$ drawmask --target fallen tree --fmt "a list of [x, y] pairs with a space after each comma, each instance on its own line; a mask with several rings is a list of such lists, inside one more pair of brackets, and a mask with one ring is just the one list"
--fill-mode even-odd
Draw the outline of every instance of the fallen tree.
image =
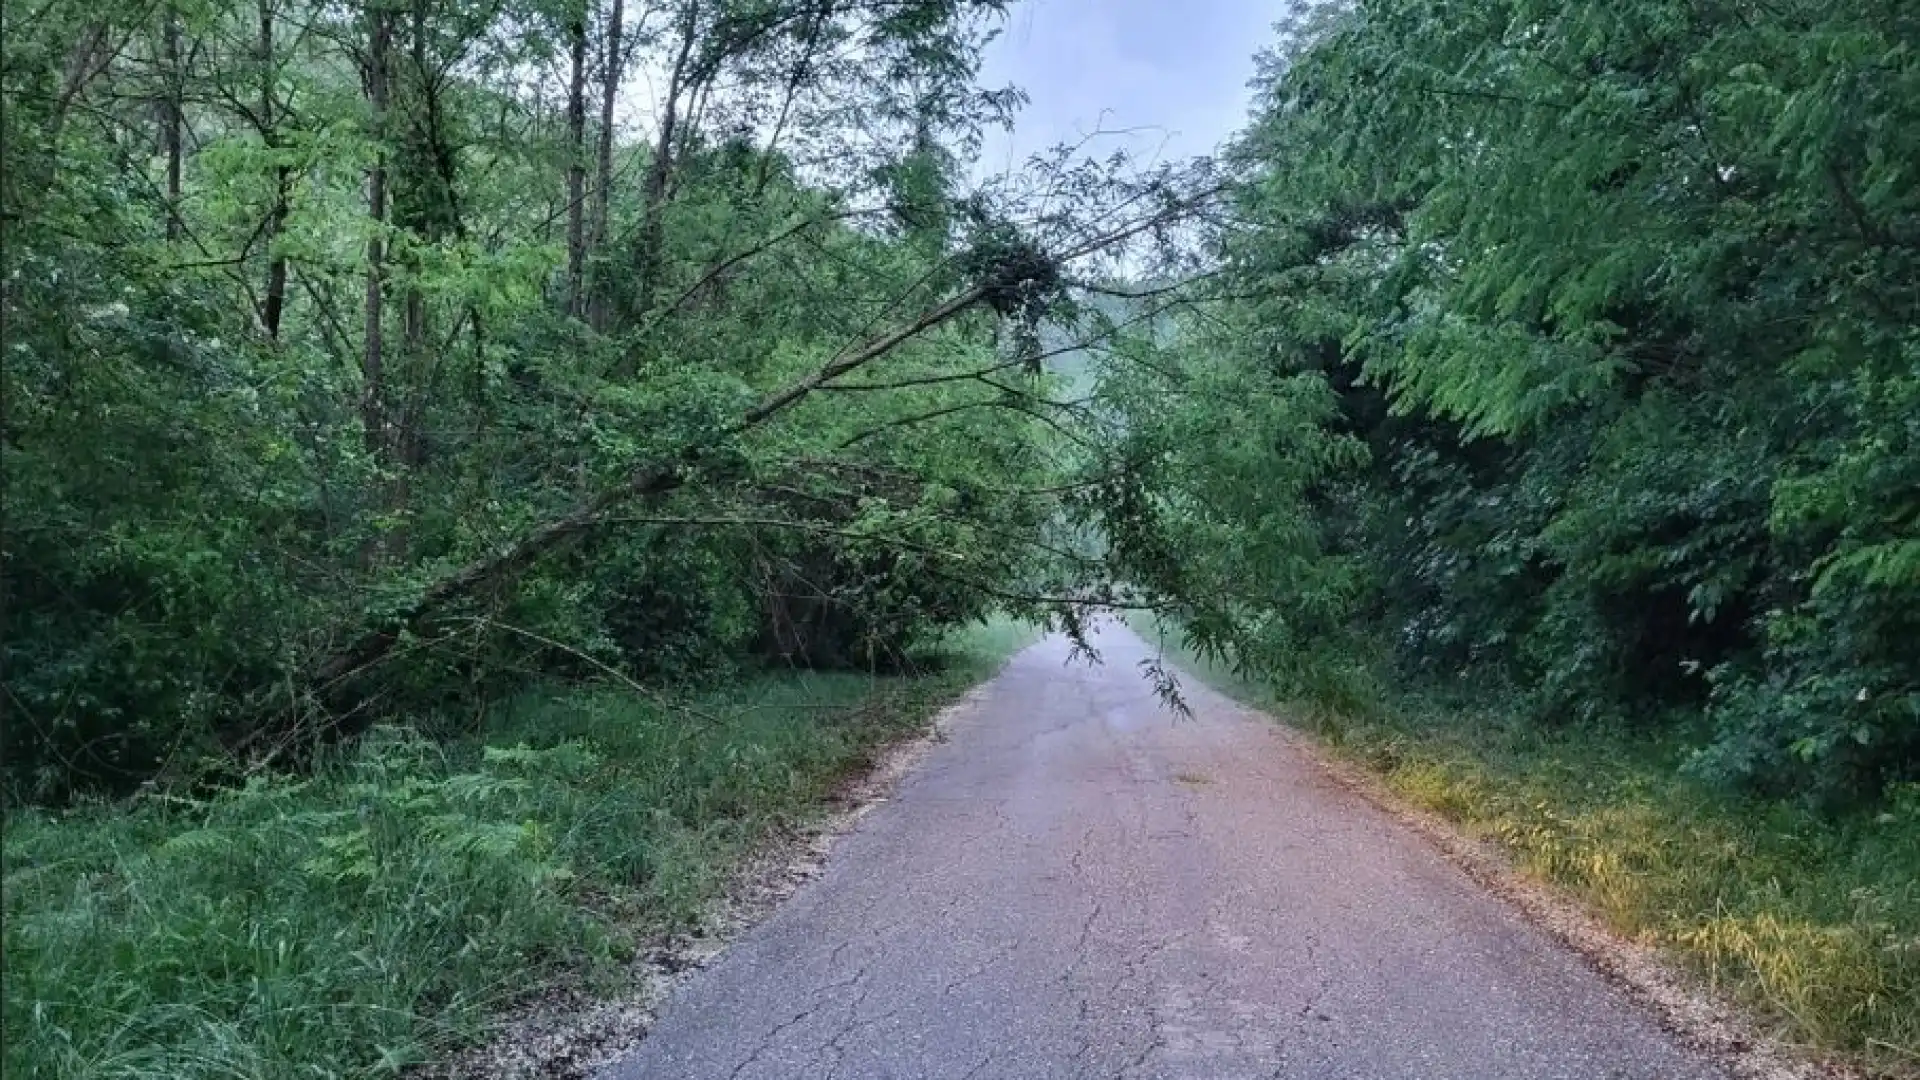
[[310, 693], [329, 706], [328, 729], [349, 734], [366, 716], [354, 700], [353, 679], [380, 664], [408, 633], [452, 604], [510, 580], [546, 555], [610, 523], [611, 513], [632, 504], [652, 500], [685, 487], [693, 467], [722, 447], [770, 421], [832, 383], [888, 356], [904, 345], [984, 305], [1000, 317], [1033, 326], [1064, 295], [1060, 270], [1066, 263], [1102, 252], [1170, 222], [1210, 192], [1193, 199], [1169, 200], [1162, 208], [1122, 227], [1077, 243], [1058, 255], [1046, 255], [1030, 244], [997, 245], [990, 260], [973, 259], [970, 266], [980, 273], [972, 285], [889, 331], [844, 351], [806, 377], [767, 395], [732, 423], [695, 442], [629, 470], [620, 481], [488, 555], [467, 564], [422, 589], [417, 596], [310, 667], [307, 682]]

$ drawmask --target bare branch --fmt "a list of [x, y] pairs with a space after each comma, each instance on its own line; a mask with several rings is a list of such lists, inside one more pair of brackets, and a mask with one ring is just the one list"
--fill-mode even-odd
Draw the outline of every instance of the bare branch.
[[1012, 368], [1032, 364], [1034, 357], [1021, 357], [984, 368], [964, 372], [908, 378], [884, 382], [850, 383], [836, 383], [821, 387], [823, 392], [855, 392], [886, 391], [974, 380]]

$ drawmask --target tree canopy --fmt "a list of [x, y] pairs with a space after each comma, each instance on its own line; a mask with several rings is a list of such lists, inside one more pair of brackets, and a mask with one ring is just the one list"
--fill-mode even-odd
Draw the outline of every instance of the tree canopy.
[[968, 180], [983, 128], [1010, 120], [1022, 98], [975, 77], [1003, 0], [176, 0], [76, 5], [7, 0], [5, 46], [5, 774], [13, 797], [46, 798], [288, 760], [381, 718], [425, 714], [535, 676], [686, 680], [759, 658], [827, 665], [895, 664], [938, 631], [999, 606], [1077, 631], [1099, 606], [1151, 606], [1177, 617], [1198, 645], [1297, 686], [1353, 694], [1372, 678], [1507, 684], [1542, 722], [1692, 725], [1700, 773], [1772, 789], [1863, 799], [1920, 774], [1920, 183], [1920, 16], [1893, 0], [1641, 0], [1620, 4], [1373, 0], [1302, 7], [1264, 58], [1254, 120], [1224, 159], [1147, 172], [1062, 150], [985, 185]]
[[[1048, 374], [1018, 346], [1061, 289], [1059, 274], [1130, 238], [1179, 198], [1174, 177], [1066, 176], [1075, 197], [1043, 204], [1018, 183], [965, 191], [964, 155], [1019, 96], [977, 86], [973, 71], [999, 2], [371, 0], [345, 5], [262, 0], [39, 6], [8, 1], [6, 45], [6, 770], [15, 796], [50, 797], [199, 772], [202, 761], [284, 762], [320, 740], [536, 676], [617, 672], [648, 681], [689, 678], [756, 656], [827, 665], [894, 664], [928, 635], [1032, 592], [1056, 513]], [[625, 116], [641, 73], [661, 87], [649, 115]]]
[[1706, 723], [1693, 768], [1721, 779], [1859, 800], [1920, 772], [1920, 278], [1920, 186], [1913, 171], [1920, 120], [1920, 16], [1902, 4], [1636, 2], [1623, 4], [1372, 0], [1305, 11], [1265, 59], [1257, 119], [1237, 144], [1231, 207], [1207, 219], [1220, 273], [1192, 286], [1181, 332], [1151, 350], [1154, 372], [1178, 393], [1144, 395], [1133, 364], [1113, 364], [1106, 384], [1139, 456], [1154, 463], [1152, 544], [1139, 546], [1140, 576], [1195, 607], [1189, 625], [1201, 643], [1332, 686], [1374, 660], [1444, 681], [1504, 679], [1545, 723]]

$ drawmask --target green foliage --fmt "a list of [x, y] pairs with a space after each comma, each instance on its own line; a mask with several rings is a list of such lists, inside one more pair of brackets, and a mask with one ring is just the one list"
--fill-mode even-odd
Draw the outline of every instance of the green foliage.
[[[860, 340], [972, 283], [956, 273], [958, 184], [980, 125], [1003, 118], [1011, 99], [973, 88], [980, 38], [997, 0], [868, 6], [799, 1], [676, 5], [664, 30], [628, 10], [622, 56], [613, 56], [613, 4], [240, 4], [227, 1], [23, 9], [7, 0], [3, 290], [7, 540], [0, 565], [6, 798], [37, 801], [195, 782], [266, 762], [298, 763], [334, 733], [512, 692], [531, 676], [605, 675], [692, 683], [766, 659], [860, 668], [892, 663], [976, 616], [1027, 571], [1050, 510], [1012, 492], [1052, 476], [1035, 419], [1012, 409], [1044, 381], [1010, 371], [987, 396], [959, 381], [809, 404], [766, 431], [734, 430], [750, 405], [804, 380]], [[678, 65], [676, 95], [643, 138], [582, 128], [572, 141], [566, 98], [597, 118], [602, 79], [569, 80], [570, 28], [583, 15], [598, 76]], [[405, 617], [434, 588], [664, 460], [677, 470], [675, 492], [580, 524], [560, 543], [436, 604], [430, 620]], [[908, 374], [989, 366], [1000, 358], [990, 311], [953, 318], [887, 357]], [[346, 642], [389, 634], [393, 652], [331, 670]], [[566, 206], [569, 183], [604, 166], [608, 185]]]
[[[35, 317], [8, 316], [5, 481], [8, 497], [3, 647], [9, 702], [4, 755], [15, 792], [60, 793], [74, 778], [135, 778], [152, 773], [170, 753], [197, 752], [250, 689], [282, 680], [304, 621], [325, 618], [332, 607], [327, 596], [299, 589], [298, 550], [281, 546], [299, 535], [317, 492], [297, 465], [302, 377], [275, 367], [252, 368], [253, 355], [221, 342], [237, 329], [216, 310], [216, 299], [193, 284], [168, 281], [144, 258], [122, 253], [120, 267], [135, 272], [126, 284], [105, 275], [100, 254], [40, 233], [10, 234], [7, 253], [19, 276], [7, 300]], [[329, 467], [351, 471], [325, 447], [310, 447]]]
[[[1529, 713], [1545, 724], [1590, 720], [1640, 731], [1687, 730], [1703, 708], [1711, 721], [1687, 768], [1760, 791], [1804, 793], [1834, 803], [1871, 802], [1920, 774], [1920, 592], [1914, 570], [1919, 523], [1920, 197], [1904, 147], [1920, 124], [1920, 22], [1902, 8], [1869, 2], [1748, 6], [1659, 1], [1571, 6], [1516, 0], [1464, 9], [1434, 0], [1372, 0], [1310, 12], [1268, 61], [1260, 115], [1235, 151], [1234, 223], [1217, 233], [1225, 267], [1192, 298], [1207, 312], [1176, 343], [1177, 365], [1229, 367], [1240, 391], [1158, 416], [1162, 398], [1122, 406], [1130, 429], [1205, 421], [1213, 432], [1272, 430], [1261, 393], [1290, 394], [1292, 419], [1365, 444], [1365, 461], [1319, 472], [1290, 510], [1207, 534], [1204, 512], [1182, 504], [1208, 489], [1220, 466], [1160, 474], [1154, 497], [1184, 522], [1167, 558], [1196, 567], [1252, 548], [1267, 565], [1289, 552], [1317, 571], [1280, 582], [1237, 571], [1252, 587], [1231, 594], [1254, 612], [1222, 623], [1191, 617], [1190, 632], [1263, 667], [1277, 662], [1257, 628], [1313, 612], [1390, 649], [1404, 672], [1525, 687]], [[1294, 437], [1214, 438], [1241, 496], [1323, 461]]]
[[933, 676], [879, 681], [859, 675], [770, 675], [700, 699], [647, 699], [617, 688], [526, 693], [496, 708], [481, 739], [431, 743], [399, 729], [383, 729], [307, 779], [261, 778], [201, 800], [144, 796], [130, 804], [10, 813], [5, 827], [5, 1074], [20, 1077], [388, 1076], [484, 1036], [501, 1009], [551, 986], [613, 980], [642, 939], [697, 920], [740, 856], [777, 829], [817, 812], [824, 797], [880, 743], [914, 729], [939, 705], [988, 672], [1022, 639], [1001, 625], [950, 639]]
[[[1337, 652], [1340, 627], [1363, 585], [1363, 568], [1327, 548], [1313, 514], [1312, 497], [1318, 486], [1366, 461], [1366, 449], [1356, 440], [1326, 429], [1338, 403], [1321, 379], [1275, 374], [1246, 363], [1231, 346], [1243, 328], [1228, 326], [1215, 335], [1190, 325], [1178, 346], [1166, 349], [1150, 341], [1135, 341], [1107, 361], [1094, 400], [1125, 423], [1114, 425], [1110, 453], [1127, 467], [1122, 475], [1095, 489], [1086, 506], [1108, 541], [1108, 561], [1136, 587], [1179, 613], [1198, 640], [1213, 651], [1231, 645], [1240, 661], [1272, 671], [1309, 664]], [[1284, 607], [1266, 601], [1287, 597]]]
[[517, 975], [608, 955], [608, 933], [575, 907], [573, 873], [557, 855], [552, 834], [531, 812], [543, 789], [579, 782], [595, 761], [578, 743], [539, 753], [492, 750], [470, 769], [452, 767], [435, 748], [403, 737], [376, 739], [337, 774], [307, 781], [260, 781], [201, 805], [145, 807], [131, 814], [85, 812], [75, 820], [10, 819], [7, 846], [8, 1071], [22, 1076], [284, 1075], [317, 1065], [329, 1072], [395, 1072], [434, 1047], [473, 1037], [485, 1013], [515, 992]]

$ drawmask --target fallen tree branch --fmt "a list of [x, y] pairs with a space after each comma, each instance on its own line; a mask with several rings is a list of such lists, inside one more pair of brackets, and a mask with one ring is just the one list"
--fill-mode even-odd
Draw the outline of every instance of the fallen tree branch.
[[865, 430], [846, 439], [839, 445], [838, 449], [846, 450], [883, 433], [898, 428], [914, 425], [972, 409], [998, 405], [998, 401], [989, 399], [972, 401], [903, 417], [895, 418]]
[[768, 396], [731, 425], [663, 460], [643, 464], [629, 472], [623, 480], [518, 539], [438, 580], [393, 614], [385, 625], [366, 631], [313, 668], [308, 678], [320, 687], [335, 687], [348, 677], [366, 671], [388, 654], [406, 633], [437, 610], [488, 585], [516, 575], [544, 555], [603, 525], [610, 511], [630, 502], [662, 496], [684, 485], [687, 469], [717, 446], [763, 424], [835, 378], [854, 371], [890, 353], [912, 339], [966, 312], [988, 295], [986, 285], [967, 290], [894, 331], [836, 358], [808, 377]]
[[908, 378], [886, 382], [838, 383], [822, 387], [823, 391], [839, 392], [868, 391], [883, 391], [952, 383], [973, 380], [1011, 368], [1030, 365], [1035, 358], [1023, 356], [990, 366], [970, 371]]
[[[861, 369], [1009, 289], [1018, 289], [1035, 273], [1057, 273], [1059, 265], [1129, 240], [1175, 216], [1177, 210], [1169, 209], [1082, 244], [1043, 265], [997, 271], [889, 333], [842, 352], [808, 376], [768, 395], [733, 422], [670, 454], [633, 468], [622, 480], [578, 504], [575, 508], [432, 583], [378, 626], [362, 632], [342, 648], [321, 659], [308, 672], [309, 685], [338, 691], [344, 683], [378, 665], [410, 631], [450, 604], [518, 575], [539, 559], [607, 523], [611, 511], [630, 503], [659, 497], [685, 486], [689, 470], [716, 448], [760, 426], [840, 378]], [[337, 722], [334, 730], [352, 733]]]

